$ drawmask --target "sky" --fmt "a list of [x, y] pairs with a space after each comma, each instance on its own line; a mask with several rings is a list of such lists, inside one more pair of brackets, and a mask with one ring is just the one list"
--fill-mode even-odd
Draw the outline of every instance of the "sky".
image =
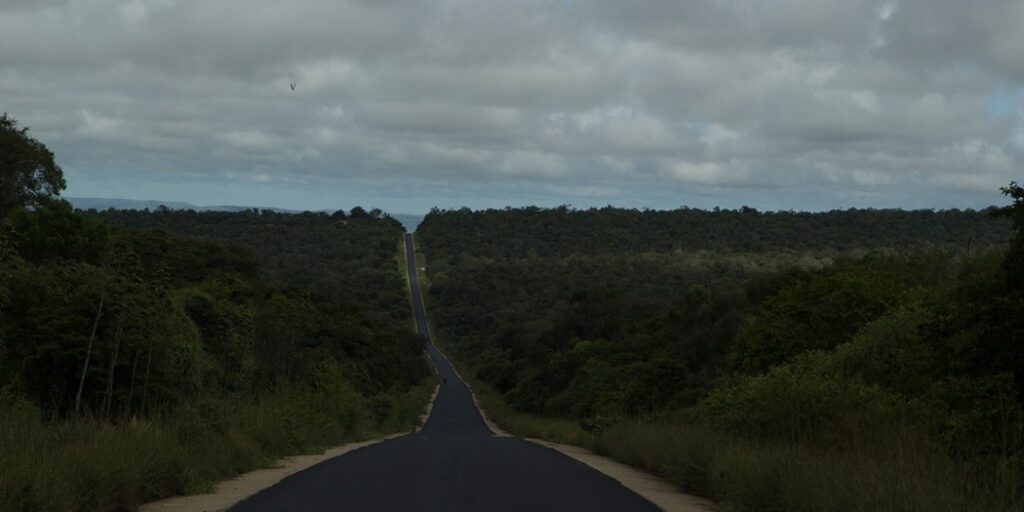
[[744, 205], [764, 210], [822, 210], [851, 207], [974, 208], [1006, 203], [998, 188], [1024, 177], [1024, 5], [1023, 0], [536, 0], [1, 0], [0, 5], [0, 107], [54, 151], [69, 183], [65, 195], [314, 209], [378, 207], [390, 212], [422, 213], [433, 207], [590, 206], [734, 208]]

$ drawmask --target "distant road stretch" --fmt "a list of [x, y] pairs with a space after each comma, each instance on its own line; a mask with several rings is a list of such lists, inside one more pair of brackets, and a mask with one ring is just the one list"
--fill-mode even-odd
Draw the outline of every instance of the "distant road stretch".
[[482, 420], [465, 385], [430, 341], [427, 319], [419, 287], [412, 234], [405, 234], [405, 243], [412, 300], [418, 333], [424, 338], [427, 351], [444, 380], [428, 421], [420, 432], [356, 450], [307, 469], [241, 502], [230, 510], [239, 512], [260, 511], [559, 511], [654, 511], [656, 507], [609, 477], [555, 451], [515, 438], [494, 436]]

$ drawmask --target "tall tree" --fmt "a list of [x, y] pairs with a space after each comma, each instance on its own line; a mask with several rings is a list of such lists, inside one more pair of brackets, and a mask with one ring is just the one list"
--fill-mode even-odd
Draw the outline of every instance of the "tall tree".
[[47, 199], [60, 193], [66, 186], [62, 170], [55, 162], [53, 153], [42, 143], [34, 139], [27, 134], [28, 129], [19, 127], [16, 120], [5, 113], [0, 116], [0, 216], [5, 216], [18, 206], [35, 206]]
[[1013, 201], [1011, 205], [998, 211], [998, 214], [1011, 218], [1013, 223], [1014, 237], [1011, 241], [1010, 246], [1005, 263], [1005, 267], [1014, 286], [1019, 287], [1024, 281], [1024, 188], [1012, 181], [1009, 186], [1001, 188], [1002, 192]]
[[[9, 293], [6, 287], [5, 281], [10, 271], [11, 262], [16, 254], [15, 245], [15, 234], [9, 223], [5, 221], [0, 221], [0, 311], [1, 313], [9, 300]], [[2, 360], [4, 353], [4, 325], [0, 324], [0, 360]]]
[[1008, 216], [1013, 221], [1013, 236], [1003, 262], [1003, 273], [1001, 281], [992, 292], [991, 307], [982, 318], [982, 322], [986, 329], [983, 339], [981, 354], [989, 358], [993, 367], [1013, 374], [1015, 382], [1017, 398], [1024, 404], [1024, 188], [1012, 181], [1008, 186], [1001, 189], [1004, 194], [1012, 200], [1011, 204], [998, 211], [998, 215]]
[[80, 375], [74, 403], [74, 413], [78, 415], [81, 411], [82, 398], [86, 379], [100, 321], [102, 317], [107, 291], [107, 286], [111, 277], [109, 273], [102, 283], [98, 304], [89, 339], [85, 357]]

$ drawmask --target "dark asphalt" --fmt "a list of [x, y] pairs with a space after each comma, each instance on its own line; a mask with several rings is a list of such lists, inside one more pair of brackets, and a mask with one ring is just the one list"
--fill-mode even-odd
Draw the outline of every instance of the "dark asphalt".
[[428, 352], [446, 383], [442, 384], [428, 422], [420, 432], [356, 450], [298, 473], [236, 505], [232, 511], [550, 511], [609, 511], [658, 510], [655, 506], [612, 479], [556, 451], [515, 438], [495, 437], [482, 420], [465, 385], [429, 340], [426, 316], [419, 289], [411, 234], [406, 234], [406, 250], [417, 330], [426, 339]]

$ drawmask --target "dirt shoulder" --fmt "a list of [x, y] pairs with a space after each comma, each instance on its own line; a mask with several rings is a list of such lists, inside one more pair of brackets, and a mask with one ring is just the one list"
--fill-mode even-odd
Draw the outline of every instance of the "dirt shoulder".
[[[655, 476], [598, 454], [579, 446], [561, 444], [534, 438], [522, 438], [526, 441], [555, 450], [588, 466], [614, 479], [629, 489], [667, 512], [712, 512], [713, 503], [705, 499], [684, 493], [678, 487]], [[513, 437], [513, 435], [503, 430], [489, 418], [481, 407], [474, 393], [473, 400], [486, 424], [497, 437]]]
[[317, 464], [360, 448], [379, 443], [405, 434], [397, 434], [377, 439], [348, 444], [330, 449], [319, 455], [308, 455], [288, 457], [280, 461], [281, 466], [277, 467], [257, 470], [242, 474], [232, 479], [219, 482], [212, 493], [174, 497], [146, 504], [140, 508], [140, 512], [210, 512], [226, 510], [242, 500], [266, 488], [273, 486], [285, 478]]
[[659, 478], [608, 458], [596, 454], [582, 447], [555, 443], [539, 439], [525, 438], [525, 440], [555, 450], [588, 466], [618, 481], [626, 487], [654, 504], [663, 510], [670, 512], [712, 512], [712, 503], [704, 499], [684, 493], [675, 486]]

